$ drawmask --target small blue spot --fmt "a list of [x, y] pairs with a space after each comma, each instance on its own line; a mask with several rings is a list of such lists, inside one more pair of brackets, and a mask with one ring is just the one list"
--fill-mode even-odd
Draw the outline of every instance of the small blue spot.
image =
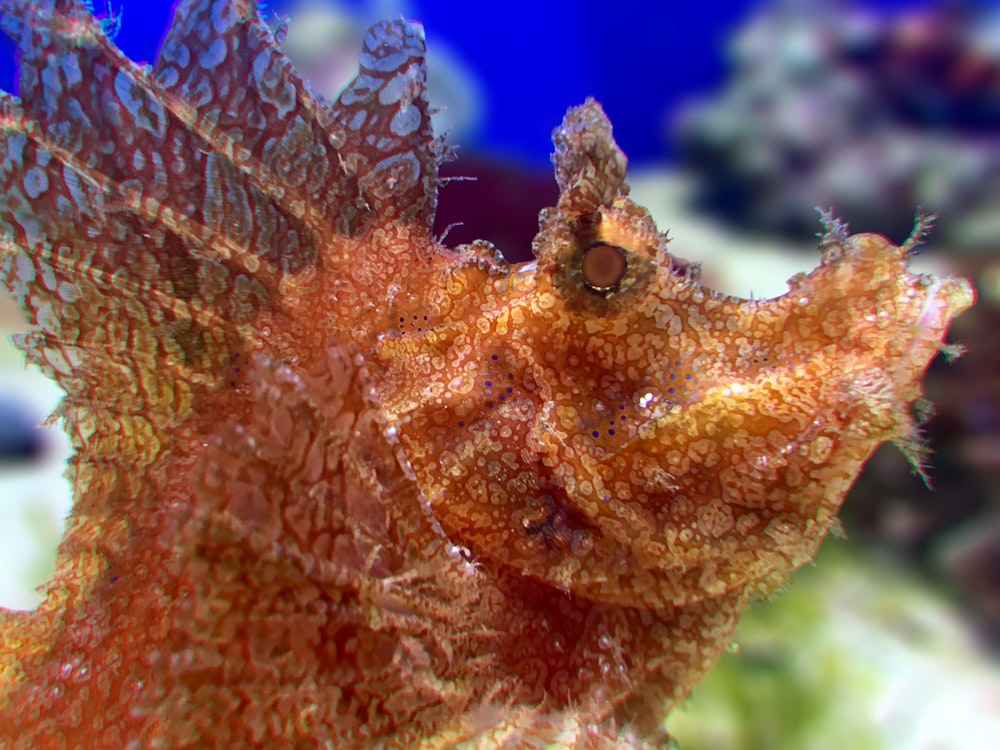
[[487, 381], [486, 380], [485, 385], [487, 388], [491, 388], [492, 386], [492, 381]]
[[613, 429], [609, 429], [608, 432], [608, 434], [612, 436], [616, 434], [615, 430]]
[[595, 430], [595, 431], [592, 432], [592, 434], [594, 438], [598, 438], [599, 436], [599, 432]]
[[465, 427], [465, 422], [463, 421], [459, 421], [458, 426], [461, 427]]
[[487, 407], [492, 409], [493, 407], [494, 409], [494, 402], [492, 401], [487, 401], [486, 404]]
[[676, 389], [672, 387], [668, 389], [668, 394], [674, 394], [676, 391]]
[[494, 354], [491, 357], [492, 361], [497, 361], [498, 359], [498, 355]]

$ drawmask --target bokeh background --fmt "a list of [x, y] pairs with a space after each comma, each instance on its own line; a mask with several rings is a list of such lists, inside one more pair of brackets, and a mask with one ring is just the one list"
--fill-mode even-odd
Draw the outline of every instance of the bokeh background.
[[[853, 748], [943, 750], [1000, 747], [1000, 239], [1000, 2], [778, 0], [690, 2], [359, 2], [288, 0], [268, 4], [270, 17], [288, 16], [285, 49], [318, 91], [332, 97], [354, 72], [363, 29], [380, 17], [400, 14], [423, 22], [429, 43], [430, 96], [442, 110], [434, 124], [461, 148], [444, 173], [476, 180], [451, 182], [442, 190], [437, 227], [451, 244], [489, 238], [511, 261], [528, 258], [539, 210], [557, 197], [549, 163], [550, 135], [567, 108], [593, 95], [605, 106], [629, 160], [633, 194], [672, 235], [676, 254], [702, 263], [705, 283], [731, 294], [762, 297], [784, 293], [786, 278], [816, 265], [816, 205], [832, 206], [858, 231], [879, 231], [900, 242], [909, 231], [917, 203], [942, 214], [932, 242], [917, 262], [918, 269], [962, 274], [975, 281], [980, 303], [956, 322], [951, 336], [969, 351], [952, 365], [938, 360], [928, 373], [927, 394], [938, 407], [924, 429], [932, 451], [926, 487], [891, 445], [877, 452], [844, 506], [845, 538], [828, 540], [816, 565], [799, 573], [782, 597], [751, 609], [732, 648], [668, 724], [686, 750]], [[47, 578], [69, 500], [60, 472], [67, 450], [58, 430], [37, 428], [59, 396], [43, 377], [26, 370], [6, 337], [24, 328], [14, 307], [0, 296], [0, 606], [30, 608], [39, 602], [35, 588]], [[97, 12], [121, 19], [116, 41], [133, 60], [152, 61], [173, 9], [170, 0], [94, 0]], [[0, 88], [16, 92], [14, 45], [0, 39]]]

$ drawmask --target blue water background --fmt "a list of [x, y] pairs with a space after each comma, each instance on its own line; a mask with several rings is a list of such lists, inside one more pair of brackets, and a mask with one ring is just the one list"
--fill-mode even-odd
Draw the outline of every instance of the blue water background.
[[[667, 134], [666, 119], [686, 98], [718, 89], [726, 77], [725, 50], [727, 38], [761, 6], [759, 0], [714, 0], [710, 2], [644, 1], [588, 2], [510, 0], [500, 3], [456, 2], [407, 2], [405, 14], [424, 23], [429, 46], [445, 42], [478, 81], [484, 97], [484, 117], [474, 142], [462, 146], [538, 166], [548, 163], [551, 131], [569, 107], [593, 95], [604, 105], [614, 123], [616, 138], [634, 163], [670, 159], [673, 155]], [[152, 62], [172, 14], [173, 0], [112, 0], [111, 8], [121, 10], [123, 22], [115, 41], [132, 60]], [[14, 91], [14, 46], [5, 36], [0, 43], [0, 87]], [[881, 0], [864, 6], [888, 11], [929, 6], [909, 0]], [[286, 13], [291, 4], [283, 0], [268, 3], [269, 10]], [[353, 2], [361, 13], [372, 14], [371, 3]], [[98, 11], [105, 9], [105, 0], [93, 0]]]

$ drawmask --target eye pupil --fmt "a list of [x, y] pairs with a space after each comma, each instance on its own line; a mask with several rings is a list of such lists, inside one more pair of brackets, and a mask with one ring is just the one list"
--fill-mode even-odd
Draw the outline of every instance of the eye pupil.
[[581, 268], [583, 279], [587, 286], [596, 291], [603, 292], [614, 291], [624, 279], [628, 266], [626, 252], [622, 248], [612, 245], [601, 243], [588, 248], [583, 255]]

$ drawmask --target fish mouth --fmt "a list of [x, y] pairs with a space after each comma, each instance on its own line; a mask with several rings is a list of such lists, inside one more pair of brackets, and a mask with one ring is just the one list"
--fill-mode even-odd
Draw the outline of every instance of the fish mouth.
[[[860, 284], [864, 284], [866, 278], [878, 277], [886, 280], [872, 286], [871, 293], [880, 299], [875, 315], [887, 318], [890, 327], [895, 316], [895, 336], [887, 336], [889, 357], [893, 359], [885, 369], [891, 376], [897, 398], [908, 403], [921, 396], [921, 384], [923, 373], [938, 353], [943, 352], [951, 357], [961, 352], [960, 348], [943, 343], [951, 320], [975, 304], [976, 292], [970, 281], [961, 277], [911, 272], [909, 266], [913, 255], [904, 248], [896, 247], [880, 234], [853, 235], [849, 241], [852, 258], [845, 258], [844, 262], [857, 261], [853, 268]], [[898, 278], [892, 296], [882, 300], [882, 291], [892, 289], [893, 277]], [[877, 319], [875, 325], [883, 325]]]
[[920, 361], [921, 356], [925, 351], [930, 350], [932, 359], [934, 351], [941, 351], [952, 358], [961, 352], [961, 348], [941, 343], [942, 333], [950, 323], [951, 319], [972, 307], [976, 300], [975, 288], [966, 278], [938, 277], [931, 274], [922, 274], [916, 277], [916, 283], [922, 287], [924, 300], [913, 325], [913, 335], [910, 346], [911, 360]]

